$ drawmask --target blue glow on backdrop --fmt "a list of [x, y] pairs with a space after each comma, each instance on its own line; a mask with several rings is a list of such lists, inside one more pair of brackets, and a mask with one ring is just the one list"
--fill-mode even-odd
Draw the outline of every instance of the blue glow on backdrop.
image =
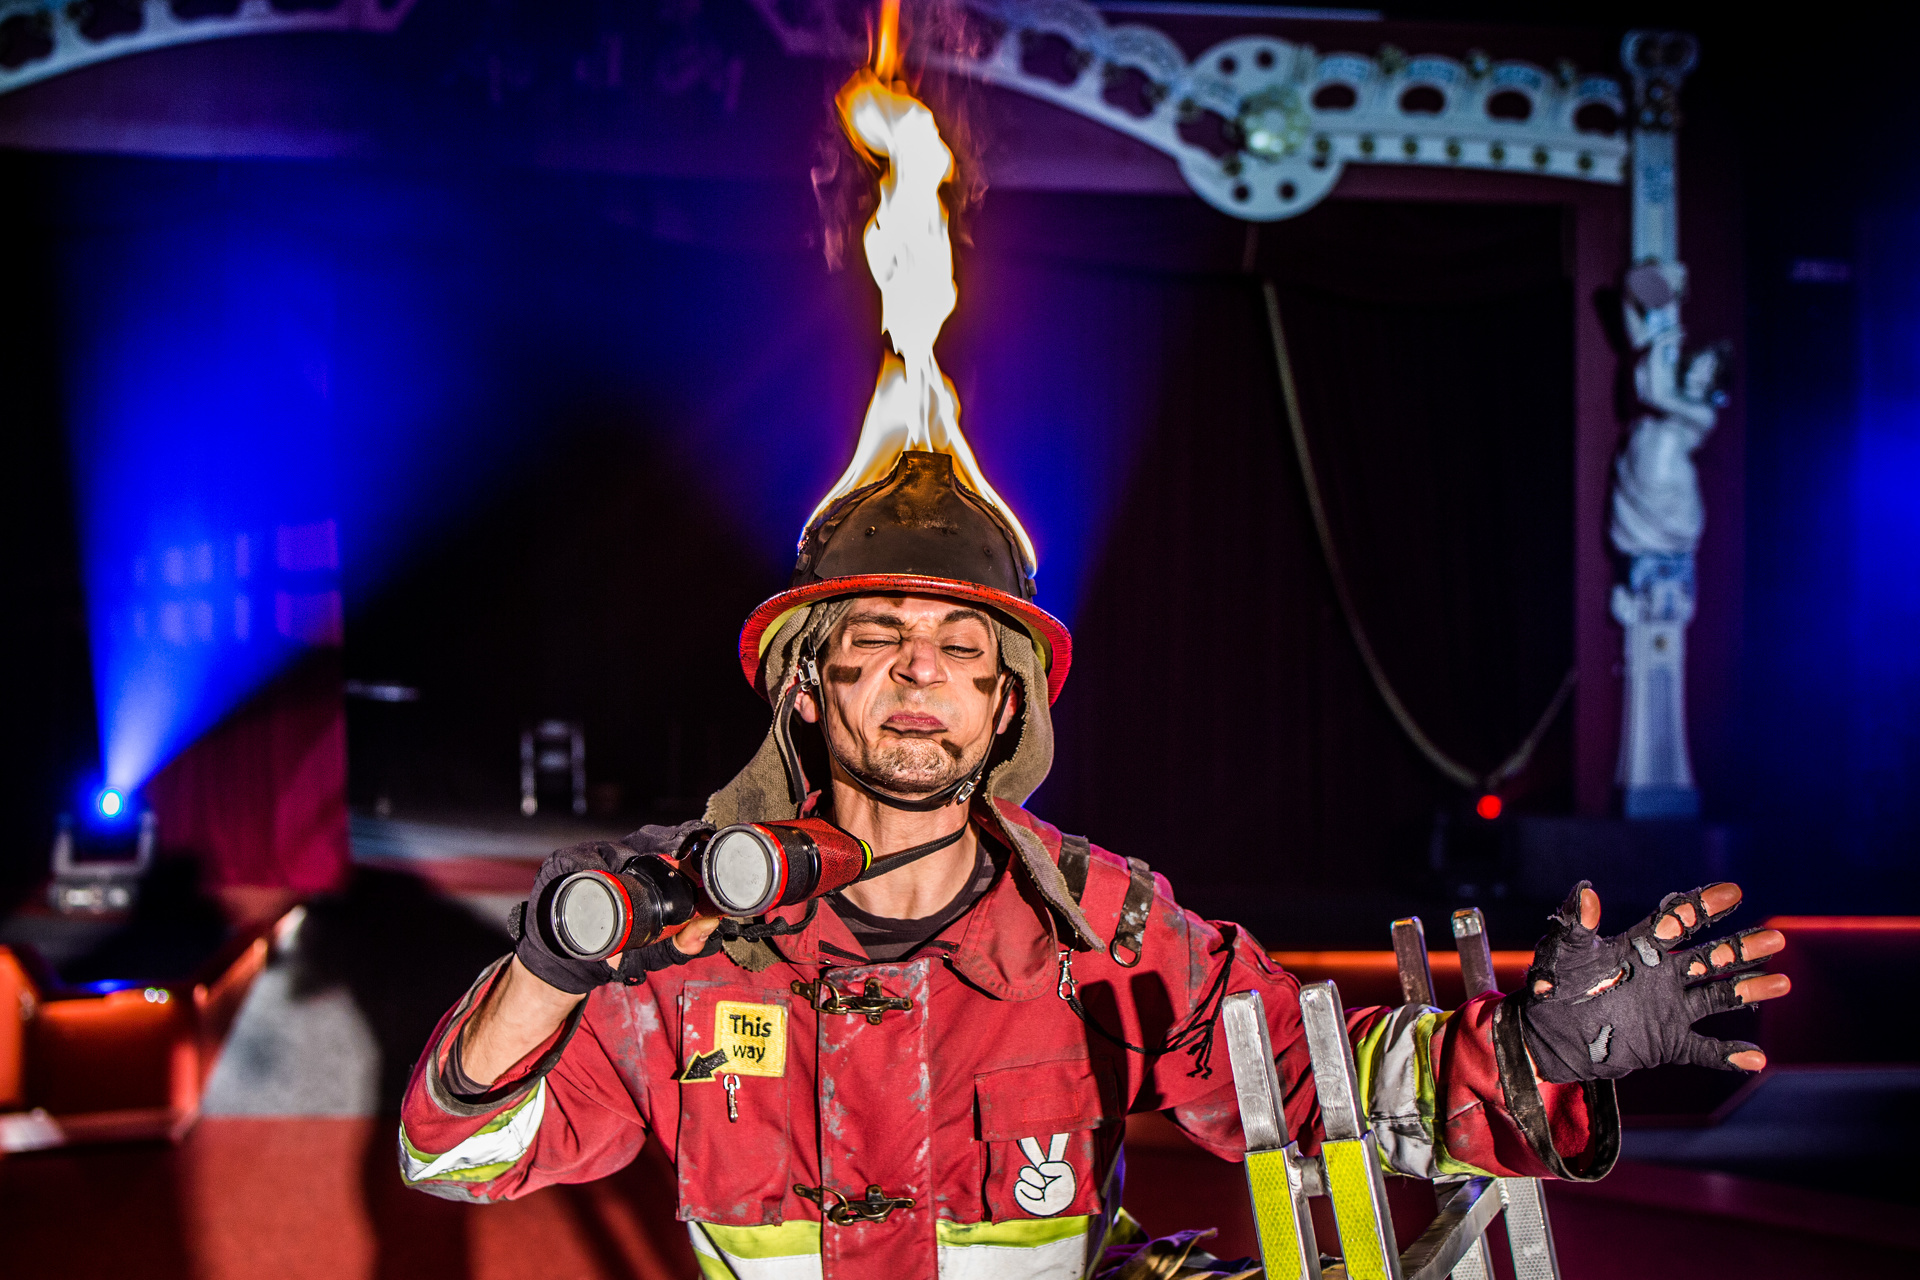
[[66, 389], [73, 440], [105, 785], [127, 793], [137, 788], [161, 765], [305, 647], [339, 643], [342, 625], [329, 384], [332, 295], [328, 263], [311, 247], [233, 222], [98, 233], [71, 241], [64, 264], [68, 309]]
[[1880, 209], [1866, 220], [1860, 281], [1861, 413], [1855, 448], [1852, 489], [1851, 650], [1849, 808], [1861, 860], [1891, 867], [1909, 863], [1920, 822], [1913, 781], [1920, 772], [1920, 247], [1920, 218], [1910, 205]]
[[[342, 644], [352, 606], [583, 422], [615, 422], [663, 442], [677, 483], [690, 484], [765, 568], [754, 598], [784, 586], [802, 521], [850, 456], [882, 353], [876, 293], [860, 264], [830, 275], [812, 244], [818, 217], [805, 185], [689, 184], [506, 174], [380, 174], [349, 166], [139, 161], [103, 166], [68, 195], [82, 213], [64, 248], [66, 385], [81, 517], [104, 776], [94, 784], [130, 791], [309, 647]], [[980, 255], [941, 349], [963, 397], [963, 426], [997, 488], [1013, 503], [1040, 550], [1040, 603], [1071, 623], [1156, 395], [1148, 285], [1097, 271]]]

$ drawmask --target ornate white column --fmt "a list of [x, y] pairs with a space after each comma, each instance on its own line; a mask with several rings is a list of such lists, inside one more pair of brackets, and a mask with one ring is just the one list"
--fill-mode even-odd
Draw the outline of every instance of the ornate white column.
[[1627, 443], [1615, 461], [1610, 537], [1628, 565], [1627, 581], [1613, 587], [1611, 611], [1624, 628], [1626, 688], [1617, 776], [1626, 817], [1681, 818], [1698, 816], [1699, 804], [1688, 749], [1685, 710], [1685, 633], [1695, 609], [1694, 556], [1705, 520], [1693, 454], [1710, 432], [1725, 397], [1720, 387], [1725, 355], [1721, 345], [1687, 353], [1680, 312], [1687, 288], [1687, 270], [1678, 257], [1675, 149], [1679, 87], [1698, 57], [1695, 39], [1682, 33], [1635, 31], [1623, 40], [1622, 60], [1634, 83], [1632, 162], [1632, 264], [1623, 282], [1624, 322], [1635, 357], [1636, 417]]

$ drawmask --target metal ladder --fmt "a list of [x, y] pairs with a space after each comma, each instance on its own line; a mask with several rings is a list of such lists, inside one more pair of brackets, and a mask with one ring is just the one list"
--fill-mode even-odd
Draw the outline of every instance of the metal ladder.
[[[1436, 1179], [1437, 1217], [1404, 1252], [1396, 1242], [1377, 1146], [1356, 1088], [1357, 1074], [1337, 987], [1331, 981], [1302, 986], [1299, 999], [1325, 1134], [1319, 1158], [1302, 1156], [1288, 1132], [1260, 993], [1237, 993], [1223, 1001], [1222, 1012], [1247, 1147], [1246, 1170], [1266, 1277], [1277, 1280], [1491, 1280], [1483, 1236], [1502, 1209], [1518, 1280], [1560, 1280], [1542, 1189], [1537, 1179], [1476, 1177]], [[1393, 935], [1402, 989], [1408, 1003], [1433, 1005], [1433, 986], [1421, 921], [1411, 918], [1394, 922]], [[1454, 912], [1453, 927], [1468, 998], [1495, 989], [1490, 949], [1479, 909]], [[1307, 1197], [1330, 1196], [1343, 1258], [1323, 1269]]]

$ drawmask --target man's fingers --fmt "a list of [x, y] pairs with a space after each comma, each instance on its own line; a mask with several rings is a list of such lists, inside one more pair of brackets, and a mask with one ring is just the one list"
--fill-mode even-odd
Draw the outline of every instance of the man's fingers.
[[1687, 972], [1689, 977], [1700, 977], [1712, 972], [1722, 972], [1736, 965], [1751, 965], [1783, 950], [1786, 944], [1785, 936], [1779, 930], [1755, 929], [1714, 943], [1689, 953]]
[[1780, 997], [1790, 993], [1791, 981], [1786, 974], [1765, 974], [1741, 980], [1735, 986], [1735, 991], [1741, 1003], [1749, 1004]]
[[719, 923], [719, 916], [696, 918], [674, 935], [672, 940], [675, 947], [685, 955], [696, 955], [705, 949], [709, 939]]
[[1740, 902], [1743, 895], [1739, 885], [1729, 882], [1722, 882], [1709, 886], [1701, 891], [1701, 898], [1710, 914], [1716, 916], [1724, 914]]
[[[1695, 929], [1702, 923], [1692, 902], [1682, 899], [1661, 913], [1654, 926], [1655, 936], [1662, 941], [1670, 942]], [[1737, 884], [1722, 881], [1698, 891], [1701, 900], [1710, 917], [1717, 918], [1724, 915], [1740, 902], [1743, 893]]]
[[1765, 1066], [1766, 1057], [1756, 1044], [1741, 1040], [1725, 1040], [1695, 1034], [1690, 1036], [1684, 1052], [1683, 1061], [1699, 1066], [1722, 1070], [1735, 1069], [1755, 1072]]
[[1590, 930], [1598, 928], [1601, 917], [1601, 903], [1598, 895], [1592, 888], [1584, 888], [1580, 895], [1580, 921], [1582, 926]]

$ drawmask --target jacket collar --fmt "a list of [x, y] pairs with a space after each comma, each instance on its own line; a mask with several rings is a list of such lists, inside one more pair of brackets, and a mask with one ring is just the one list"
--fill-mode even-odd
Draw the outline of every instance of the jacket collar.
[[[956, 944], [947, 959], [957, 973], [988, 994], [1002, 999], [1027, 1000], [1043, 995], [1057, 984], [1058, 952], [1064, 947], [1103, 946], [1068, 893], [1057, 867], [1061, 832], [1004, 798], [982, 799], [974, 805], [972, 818], [1014, 852], [1007, 870], [945, 936]], [[796, 966], [847, 965], [862, 952], [859, 944], [833, 909], [823, 906], [802, 930], [770, 940], [781, 957]], [[802, 903], [770, 913], [769, 917], [797, 924], [807, 915]]]

